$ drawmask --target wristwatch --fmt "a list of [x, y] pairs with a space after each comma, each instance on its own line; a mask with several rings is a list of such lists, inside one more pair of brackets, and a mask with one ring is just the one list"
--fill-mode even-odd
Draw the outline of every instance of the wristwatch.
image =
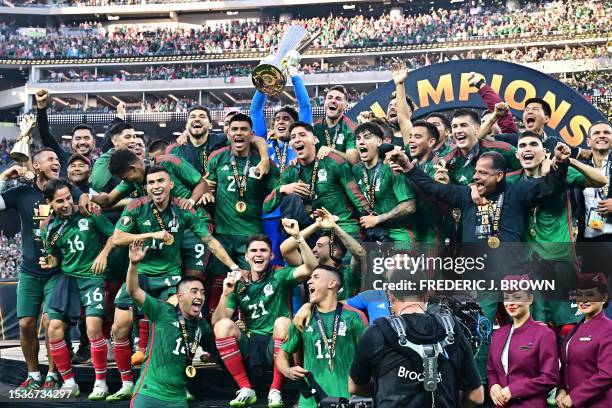
[[477, 82], [476, 81], [475, 87], [479, 89], [481, 89], [481, 87], [485, 84], [485, 80], [486, 79], [482, 78]]
[[301, 244], [303, 241], [303, 237], [304, 236], [300, 235], [296, 238], [294, 237], [295, 240], [297, 244]]

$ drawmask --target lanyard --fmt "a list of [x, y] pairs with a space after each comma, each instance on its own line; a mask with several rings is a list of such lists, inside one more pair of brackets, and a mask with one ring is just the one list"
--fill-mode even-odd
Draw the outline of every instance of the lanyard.
[[[607, 199], [609, 196], [609, 183], [605, 183], [607, 184], [602, 187], [595, 190], [597, 197], [601, 200]], [[612, 160], [610, 160], [611, 156], [609, 155], [602, 163], [602, 167], [604, 170], [604, 175], [609, 178], [612, 167]], [[593, 160], [592, 161], [592, 167], [597, 168]]]
[[72, 214], [69, 218], [63, 221], [59, 228], [49, 241], [49, 237], [51, 232], [51, 226], [47, 232], [45, 241], [47, 242], [46, 249], [48, 251], [52, 249], [52, 248], [57, 242], [61, 236], [64, 229], [72, 217]]
[[489, 204], [488, 209], [488, 214], [491, 221], [491, 236], [498, 236], [499, 224], [501, 216], [501, 211], [504, 199], [504, 193], [501, 193], [495, 205], [492, 203]]
[[239, 199], [243, 199], [247, 181], [247, 176], [249, 171], [250, 165], [250, 154], [248, 155], [242, 175], [239, 175], [237, 165], [236, 159], [232, 153], [230, 153], [230, 158], [233, 171], [233, 176], [238, 186]]
[[318, 328], [324, 344], [329, 354], [328, 367], [330, 371], [333, 371], [333, 360], [335, 351], [335, 347], [339, 328], [340, 318], [342, 312], [343, 304], [338, 302], [336, 307], [333, 325], [333, 329], [331, 339], [331, 345], [330, 345], [321, 317], [317, 308], [315, 307], [313, 311], [313, 314], [316, 320]]
[[375, 199], [375, 190], [378, 180], [378, 174], [381, 168], [381, 164], [382, 163], [378, 162], [374, 169], [374, 173], [370, 184], [369, 177], [369, 172], [364, 165], [363, 172], [364, 181], [366, 192], [366, 197], [368, 200], [371, 209], [374, 211]]
[[[315, 194], [315, 188], [318, 176], [319, 160], [320, 159], [316, 158], [315, 159], [311, 176], [311, 179], [309, 189], [309, 198], [312, 202], [312, 200]], [[302, 168], [298, 164], [298, 172], [301, 173]]]
[[186, 326], [185, 319], [178, 305], [175, 308], [176, 316], [184, 343], [184, 346], [187, 366], [191, 365], [191, 363], [196, 352], [200, 341], [201, 335], [201, 329], [198, 324], [193, 341], [190, 344]]
[[281, 153], [278, 141], [277, 140], [273, 140], [272, 142], [279, 165], [281, 173], [285, 170], [286, 166], [286, 162], [288, 150], [288, 142], [285, 142], [283, 146], [282, 155]]
[[331, 139], [328, 127], [325, 124], [325, 130], [326, 142], [327, 146], [333, 148], [331, 149], [335, 149], [337, 140], [340, 130], [341, 126], [341, 122], [339, 122], [336, 126], [333, 139]]
[[[153, 205], [153, 207], [152, 211], [159, 225], [162, 230], [167, 230], [167, 229], [164, 222], [158, 209]], [[177, 218], [173, 208], [172, 209], [171, 203], [167, 204], [169, 205], [171, 210], [173, 219], [169, 225], [170, 228], [179, 226], [178, 225]]]

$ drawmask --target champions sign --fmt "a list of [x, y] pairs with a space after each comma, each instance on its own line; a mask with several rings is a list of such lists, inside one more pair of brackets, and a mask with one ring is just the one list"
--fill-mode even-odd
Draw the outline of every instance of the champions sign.
[[[483, 75], [487, 84], [491, 86], [509, 106], [514, 116], [521, 117], [525, 101], [533, 97], [541, 97], [551, 105], [552, 114], [545, 130], [548, 135], [559, 135], [571, 146], [586, 146], [586, 138], [591, 123], [606, 119], [602, 114], [573, 89], [546, 74], [518, 64], [493, 60], [460, 60], [431, 65], [410, 72], [405, 83], [406, 92], [416, 104], [417, 108], [413, 115], [414, 119], [422, 118], [433, 112], [451, 110], [459, 108], [487, 108], [484, 102], [477, 92], [477, 88], [468, 86], [469, 72], [476, 72]], [[360, 112], [373, 110], [372, 106], [378, 103], [385, 112], [389, 101], [389, 96], [395, 89], [394, 81], [389, 81], [365, 97], [348, 112], [347, 116], [356, 123]]]

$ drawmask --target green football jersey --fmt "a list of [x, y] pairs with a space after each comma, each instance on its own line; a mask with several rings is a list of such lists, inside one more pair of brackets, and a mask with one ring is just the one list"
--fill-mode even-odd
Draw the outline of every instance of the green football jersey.
[[[312, 209], [315, 210], [324, 207], [334, 215], [338, 217], [337, 223], [343, 230], [352, 235], [358, 234], [359, 228], [354, 215], [362, 215], [369, 212], [369, 204], [361, 192], [353, 177], [350, 167], [347, 161], [337, 154], [332, 152], [319, 162], [315, 186], [315, 192], [312, 202]], [[315, 160], [306, 166], [294, 165], [287, 167], [281, 175], [279, 186], [265, 199], [264, 208], [265, 212], [271, 212], [280, 204], [282, 197], [280, 186], [299, 181], [303, 182], [310, 186], [311, 184]]]
[[57, 256], [59, 251], [61, 261], [61, 271], [68, 275], [81, 278], [103, 277], [98, 275], [94, 275], [90, 268], [109, 237], [113, 235], [114, 229], [112, 224], [104, 215], [94, 214], [88, 217], [84, 217], [78, 211], [65, 221], [54, 216], [49, 225], [46, 225], [42, 232], [42, 237], [47, 237], [45, 241], [50, 242], [56, 234], [59, 237], [53, 247], [46, 253], [51, 253]]
[[[184, 231], [188, 229], [194, 232], [197, 237], [202, 238], [208, 235], [208, 224], [193, 210], [184, 210], [180, 208], [177, 199], [172, 199], [169, 206], [160, 214], [164, 225], [174, 237], [174, 241], [171, 245], [167, 245], [157, 240], [147, 240], [144, 245], [149, 247], [143, 260], [139, 263], [138, 268], [139, 273], [156, 276], [176, 276], [181, 274], [181, 247]], [[161, 231], [162, 229], [153, 212], [154, 205], [149, 196], [132, 201], [124, 210], [115, 228], [128, 233], [137, 234]]]
[[[332, 370], [329, 369], [329, 349], [325, 345], [317, 321], [313, 315], [301, 333], [292, 323], [290, 327], [287, 340], [280, 348], [290, 354], [297, 352], [303, 347], [304, 359], [304, 368], [313, 374], [316, 381], [329, 396], [349, 398], [348, 385], [349, 371], [355, 354], [356, 346], [361, 335], [367, 324], [367, 320], [363, 313], [345, 304], [341, 313], [334, 353], [332, 360]], [[335, 310], [330, 312], [319, 314], [323, 325], [329, 346], [331, 345], [335, 314]], [[300, 396], [299, 408], [317, 408], [314, 398], [306, 399]]]
[[475, 168], [478, 158], [483, 153], [492, 151], [500, 153], [506, 160], [507, 168], [508, 172], [522, 169], [520, 162], [516, 156], [516, 148], [509, 144], [504, 142], [500, 142], [484, 140], [479, 140], [476, 156], [470, 160], [464, 156], [458, 147], [452, 150], [444, 159], [447, 163], [447, 167], [449, 170], [449, 176], [451, 183], [464, 185], [468, 185], [472, 180], [475, 173]]
[[241, 294], [237, 294], [244, 289], [244, 282], [238, 282], [236, 289], [229, 297], [227, 301], [227, 307], [234, 310], [240, 307], [244, 314], [244, 318], [246, 325], [248, 331], [263, 335], [272, 335], [275, 320], [279, 317], [285, 317], [290, 318], [290, 299], [293, 288], [299, 283], [294, 279], [293, 275], [296, 268], [292, 267], [287, 267], [270, 271], [265, 278], [251, 283]]
[[168, 147], [167, 151], [170, 150], [170, 154], [177, 156], [188, 162], [199, 171], [203, 176], [206, 172], [206, 166], [211, 153], [216, 150], [230, 144], [225, 134], [209, 133], [205, 143], [197, 147], [193, 145], [189, 138], [186, 143], [182, 145], [173, 144]]
[[335, 127], [329, 128], [326, 123], [325, 119], [321, 120], [314, 124], [314, 134], [317, 138], [320, 146], [326, 146], [333, 147], [338, 151], [345, 153], [347, 150], [356, 148], [356, 140], [353, 131], [355, 127], [348, 117], [344, 116]]
[[445, 144], [441, 146], [438, 149], [434, 150], [434, 155], [439, 158], [443, 158], [445, 157], [453, 150], [454, 146], [448, 143], [445, 143]]
[[109, 170], [108, 166], [110, 158], [116, 149], [112, 148], [106, 152], [101, 155], [94, 163], [92, 169], [90, 179], [91, 188], [96, 191], [102, 192], [109, 181], [111, 180], [112, 176]]
[[[400, 203], [415, 199], [414, 193], [408, 178], [401, 174], [395, 175], [389, 165], [380, 163], [372, 169], [367, 169], [363, 163], [359, 163], [352, 167], [352, 173], [362, 193], [372, 206], [370, 194], [366, 187], [374, 188], [374, 211], [380, 215], [388, 212], [392, 210]], [[398, 242], [408, 242], [412, 245], [416, 239], [415, 235], [414, 218], [411, 216], [407, 218], [392, 220], [377, 226], [389, 230], [389, 235], [392, 240]]]
[[[168, 170], [170, 177], [174, 184], [172, 191], [172, 196], [186, 199], [191, 197], [193, 189], [201, 181], [201, 174], [190, 163], [174, 155], [161, 155], [156, 157], [150, 165], [160, 166]], [[115, 188], [123, 197], [133, 196], [142, 197], [147, 195], [145, 184], [134, 182], [127, 182], [123, 181]]]
[[[232, 155], [230, 146], [212, 152], [208, 162], [208, 180], [217, 182], [215, 197], [215, 232], [221, 234], [244, 236], [249, 236], [262, 232], [262, 224], [261, 215], [264, 199], [278, 184], [279, 172], [275, 166], [270, 166], [270, 173], [258, 180], [254, 171], [260, 160], [256, 154], [251, 154], [246, 184], [244, 191], [244, 196], [240, 199], [238, 184], [235, 179], [232, 164]], [[243, 178], [247, 161], [247, 157], [236, 157], [236, 165], [239, 178]], [[246, 208], [241, 212], [236, 208], [239, 200], [246, 204]]]
[[[539, 205], [533, 208], [530, 215], [527, 219], [526, 240], [530, 245], [531, 249], [537, 253], [542, 259], [557, 261], [567, 261], [571, 262], [575, 260], [572, 229], [572, 217], [571, 204], [568, 189], [573, 188], [584, 189], [586, 185], [586, 179], [580, 172], [569, 166], [566, 180], [558, 191], [551, 195], [542, 199]], [[508, 174], [506, 179], [510, 183], [531, 179], [522, 169], [518, 172]]]
[[[188, 379], [184, 371], [187, 366], [184, 341], [177, 318], [175, 306], [147, 294], [141, 309], [152, 323], [151, 332], [144, 362], [134, 390], [135, 394], [140, 393], [166, 402], [185, 401], [186, 397], [185, 389]], [[200, 330], [200, 344], [209, 347], [213, 342], [213, 335], [210, 327], [205, 319], [184, 319], [190, 343], [194, 339], [198, 326]]]
[[353, 272], [353, 270], [350, 265], [344, 265], [342, 271], [342, 275], [343, 281], [342, 286], [338, 292], [337, 298], [339, 302], [340, 301], [345, 300], [353, 296], [361, 290], [361, 278], [360, 271]]

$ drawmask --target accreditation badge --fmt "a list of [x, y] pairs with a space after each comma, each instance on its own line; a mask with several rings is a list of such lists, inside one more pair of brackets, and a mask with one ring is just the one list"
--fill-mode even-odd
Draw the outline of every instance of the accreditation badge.
[[595, 208], [590, 208], [589, 211], [587, 220], [588, 220], [587, 224], [589, 228], [595, 229], [598, 230], [604, 230], [605, 220], [601, 215]]

